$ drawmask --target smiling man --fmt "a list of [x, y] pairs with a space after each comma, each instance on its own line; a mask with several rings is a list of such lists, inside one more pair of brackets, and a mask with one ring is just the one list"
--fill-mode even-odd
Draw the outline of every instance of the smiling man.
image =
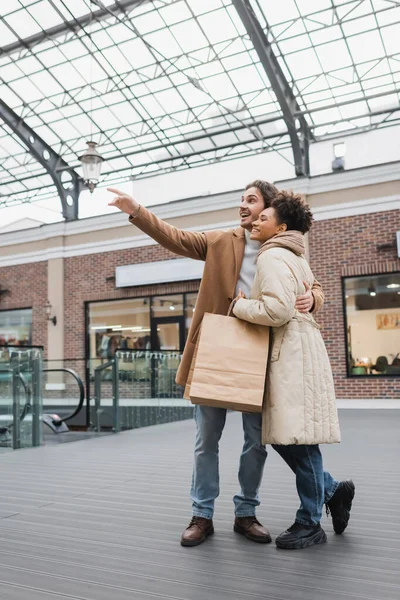
[[[205, 266], [192, 323], [176, 379], [178, 384], [186, 386], [200, 325], [205, 312], [226, 315], [232, 299], [236, 297], [240, 288], [248, 297], [254, 279], [259, 243], [249, 239], [252, 224], [278, 193], [276, 186], [258, 179], [245, 187], [239, 207], [240, 225], [237, 229], [207, 231], [202, 233], [180, 230], [159, 219], [130, 196], [112, 188], [107, 189], [116, 195], [109, 204], [128, 214], [130, 222], [167, 249], [179, 255], [205, 261]], [[214, 503], [219, 494], [219, 442], [225, 425], [226, 409], [195, 405], [196, 436], [191, 494], [193, 517], [180, 539], [183, 546], [193, 546], [203, 543], [214, 531], [213, 523]], [[261, 414], [243, 413], [244, 446], [240, 458], [238, 475], [240, 490], [233, 498], [235, 510], [234, 530], [255, 542], [268, 543], [272, 540], [269, 533], [256, 518], [256, 509], [260, 503], [258, 493], [262, 479], [267, 452], [261, 441]], [[320, 285], [315, 281], [313, 288], [297, 299], [296, 308], [302, 312], [319, 309], [323, 303], [323, 293]]]

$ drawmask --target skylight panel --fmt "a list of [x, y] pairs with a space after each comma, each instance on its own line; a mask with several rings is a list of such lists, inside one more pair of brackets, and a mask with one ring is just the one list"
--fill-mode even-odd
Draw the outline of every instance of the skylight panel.
[[61, 93], [63, 90], [63, 88], [57, 81], [53, 76], [46, 71], [43, 71], [30, 75], [29, 80], [38, 88], [46, 92], [46, 96], [50, 96], [54, 94]]
[[67, 20], [71, 20], [74, 16], [78, 18], [91, 12], [85, 0], [53, 0], [54, 3], [58, 10], [64, 15]]
[[223, 41], [232, 39], [237, 37], [237, 32], [235, 27], [228, 15], [225, 9], [220, 9], [198, 17], [198, 20], [207, 37], [211, 44], [215, 44]]
[[295, 0], [281, 0], [274, 2], [269, 1], [271, 0], [259, 0], [259, 3], [266, 17], [269, 24], [272, 25], [284, 22], [294, 18], [299, 18], [299, 12], [297, 8]]
[[223, 6], [223, 2], [220, 0], [186, 0], [187, 4], [191, 10], [196, 15], [200, 15], [219, 8]]
[[40, 32], [42, 29], [38, 24], [30, 15], [25, 9], [23, 9], [8, 15], [4, 19], [5, 21], [13, 31], [16, 35], [23, 39], [24, 38], [28, 37]]
[[295, 80], [305, 76], [316, 75], [322, 73], [322, 69], [314, 52], [311, 48], [307, 50], [299, 51], [294, 54], [290, 54], [285, 57], [286, 62]]
[[327, 43], [316, 48], [316, 53], [324, 71], [328, 72], [337, 68], [338, 66], [345, 67], [352, 65], [352, 60], [344, 40], [338, 40], [338, 41]]
[[353, 59], [355, 63], [361, 62], [384, 56], [385, 52], [378, 31], [372, 31], [348, 38], [348, 42]]
[[40, 89], [35, 86], [30, 80], [29, 78], [25, 78], [14, 81], [12, 85], [14, 91], [24, 102], [28, 104], [36, 100], [43, 99], [44, 95]]
[[208, 46], [208, 42], [197, 23], [194, 21], [190, 21], [175, 25], [170, 27], [170, 31], [184, 52], [186, 53]]
[[10, 29], [5, 22], [0, 21], [0, 38], [2, 42], [2, 45], [6, 45], [11, 44], [17, 41], [18, 39], [16, 35]]
[[239, 92], [239, 93], [252, 92], [250, 91], [262, 90], [266, 85], [264, 82], [255, 66], [251, 65], [229, 72], [231, 77]]
[[21, 7], [19, 0], [7, 0], [7, 2], [2, 8], [2, 15], [4, 16], [16, 11], [20, 9]]
[[190, 10], [188, 6], [183, 0], [179, 2], [175, 2], [169, 6], [159, 9], [159, 15], [168, 27], [176, 23], [189, 19], [193, 18], [192, 12]]
[[[120, 50], [133, 66], [133, 67], [137, 69], [141, 67], [155, 63], [155, 58], [145, 45], [142, 40], [137, 38], [118, 44]], [[155, 38], [155, 43], [158, 40]]]
[[[148, 34], [143, 38], [156, 50], [155, 55], [158, 60], [163, 57], [167, 58], [171, 58], [176, 57], [181, 55], [181, 51], [171, 32], [167, 29]], [[154, 63], [154, 57], [152, 61]]]
[[208, 91], [213, 99], [217, 101], [228, 98], [237, 96], [237, 92], [235, 88], [232, 84], [227, 74], [223, 73], [218, 75], [207, 78], [204, 82], [206, 90]]
[[54, 9], [51, 5], [47, 0], [43, 0], [40, 2], [36, 2], [28, 7], [27, 10], [29, 14], [37, 23], [43, 30], [45, 30], [60, 24], [63, 23], [63, 19]]
[[400, 48], [400, 22], [399, 22], [381, 29], [381, 32], [385, 48], [387, 54], [390, 55], [394, 54], [398, 52]]

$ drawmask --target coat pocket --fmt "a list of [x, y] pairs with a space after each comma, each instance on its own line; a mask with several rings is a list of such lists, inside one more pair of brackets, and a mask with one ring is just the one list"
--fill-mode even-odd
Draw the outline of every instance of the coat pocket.
[[279, 359], [280, 353], [281, 348], [284, 336], [287, 328], [287, 324], [273, 330], [272, 348], [271, 355], [271, 359], [270, 357], [271, 362], [277, 361]]

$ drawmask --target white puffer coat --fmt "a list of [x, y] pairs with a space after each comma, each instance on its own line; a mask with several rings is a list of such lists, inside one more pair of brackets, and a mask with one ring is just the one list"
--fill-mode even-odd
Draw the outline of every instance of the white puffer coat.
[[263, 412], [262, 438], [263, 444], [312, 444], [340, 442], [340, 433], [331, 367], [320, 329], [311, 314], [301, 314], [294, 307], [297, 296], [305, 293], [304, 280], [311, 288], [315, 278], [304, 256], [304, 237], [300, 232], [288, 231], [274, 237], [262, 246], [257, 263], [257, 269], [250, 299], [238, 299], [233, 311], [235, 316], [250, 322], [272, 327], [272, 343]]

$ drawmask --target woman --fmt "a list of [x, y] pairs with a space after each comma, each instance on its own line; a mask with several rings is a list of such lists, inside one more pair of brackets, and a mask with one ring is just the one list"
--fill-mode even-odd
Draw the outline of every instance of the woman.
[[[275, 542], [280, 548], [302, 548], [325, 542], [327, 537], [320, 525], [323, 505], [327, 498], [333, 497], [338, 485], [323, 469], [322, 458], [318, 444], [340, 442], [340, 434], [331, 368], [319, 327], [311, 314], [301, 314], [295, 308], [296, 296], [305, 292], [305, 284], [311, 287], [315, 279], [304, 256], [305, 250], [304, 235], [312, 226], [312, 215], [308, 205], [302, 201], [301, 196], [281, 191], [253, 225], [251, 239], [262, 243], [258, 256], [257, 269], [250, 300], [240, 292], [233, 309], [235, 316], [246, 321], [272, 327], [272, 343], [263, 412], [262, 442], [271, 444], [285, 459], [295, 473], [297, 486], [301, 502], [294, 525], [280, 535]], [[348, 482], [353, 488], [348, 491], [352, 499], [354, 495], [354, 484]]]

